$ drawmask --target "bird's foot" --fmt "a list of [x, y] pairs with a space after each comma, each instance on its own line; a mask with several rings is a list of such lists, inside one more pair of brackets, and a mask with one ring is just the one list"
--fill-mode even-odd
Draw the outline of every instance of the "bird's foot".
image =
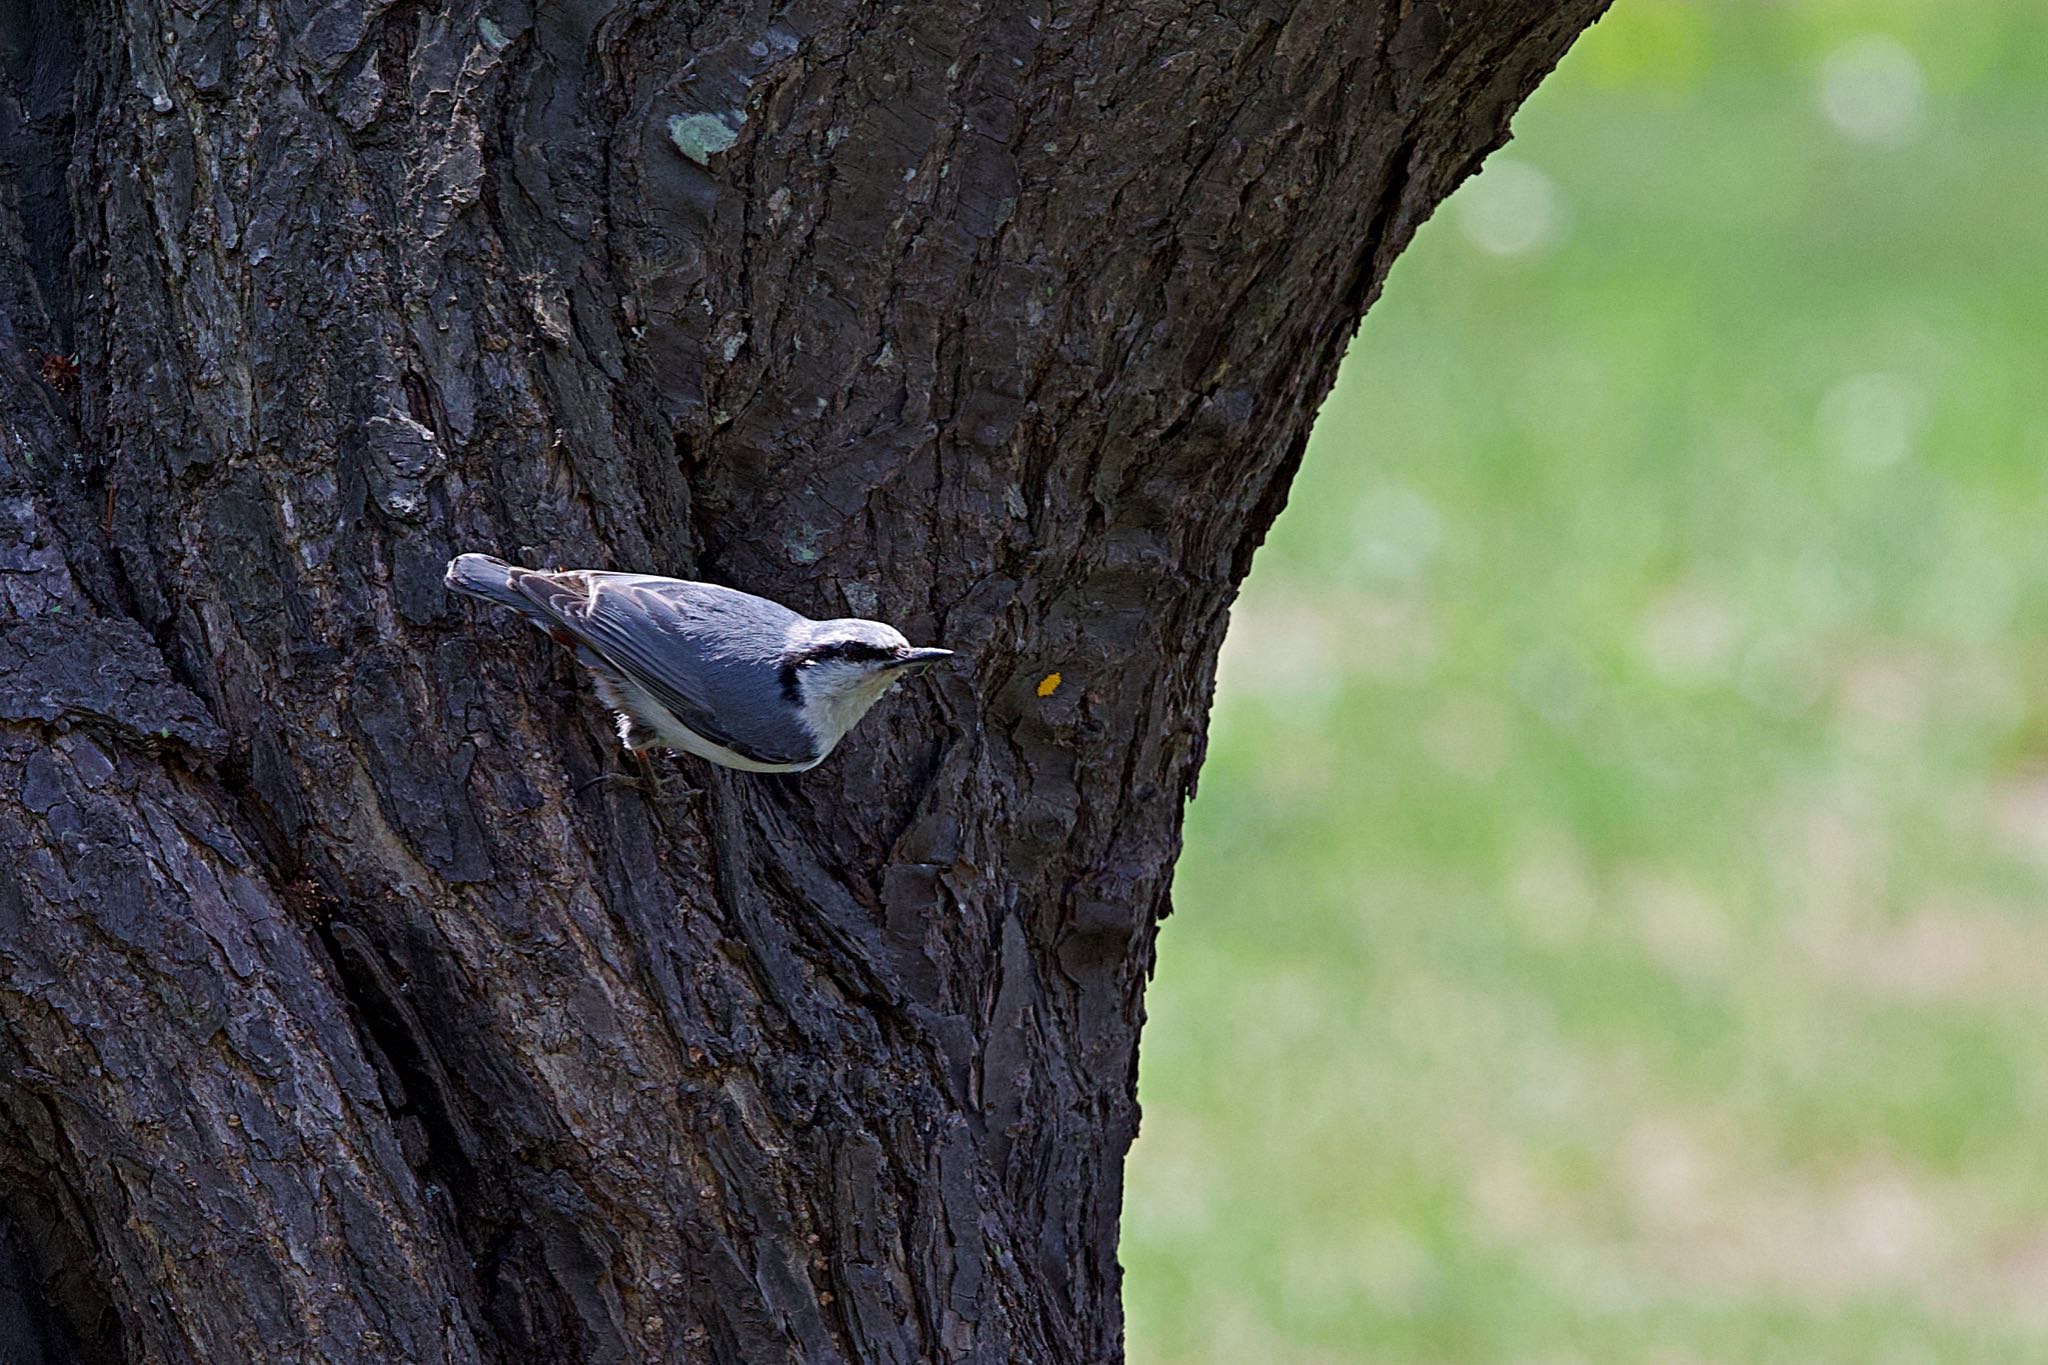
[[617, 770], [608, 770], [578, 785], [574, 790], [574, 794], [579, 797], [592, 788], [605, 784], [618, 783], [637, 788], [644, 787], [644, 779], [642, 774]]
[[663, 800], [666, 795], [658, 768], [652, 755], [645, 749], [635, 749], [631, 751], [640, 765], [647, 784], [650, 788], [653, 799], [658, 802]]
[[633, 770], [608, 770], [580, 784], [574, 791], [579, 796], [591, 788], [602, 784], [617, 783], [637, 789], [655, 804], [666, 805], [686, 802], [700, 793], [686, 781], [677, 784], [665, 779], [661, 773], [658, 757], [652, 750], [628, 750], [634, 759]]

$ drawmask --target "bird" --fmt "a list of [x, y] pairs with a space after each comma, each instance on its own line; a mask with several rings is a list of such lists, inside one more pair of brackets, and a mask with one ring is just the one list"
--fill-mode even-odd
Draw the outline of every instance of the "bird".
[[636, 757], [657, 746], [685, 752], [735, 770], [764, 773], [800, 772], [818, 766], [868, 710], [902, 677], [954, 656], [947, 648], [915, 647], [893, 626], [865, 619], [812, 620], [769, 599], [714, 584], [651, 575], [583, 569], [548, 571], [524, 568], [484, 554], [466, 552], [449, 562], [444, 581], [449, 589], [512, 608], [564, 646], [593, 674], [596, 693], [617, 715], [619, 740]]

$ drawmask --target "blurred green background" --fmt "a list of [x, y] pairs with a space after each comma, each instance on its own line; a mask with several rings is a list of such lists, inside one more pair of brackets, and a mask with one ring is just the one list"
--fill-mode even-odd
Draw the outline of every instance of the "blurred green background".
[[1208, 761], [1150, 998], [1123, 1242], [1133, 1363], [2048, 1362], [2048, 399], [2048, 5], [2032, 0], [1918, 3], [1620, 0], [1516, 118], [1516, 139], [1426, 225], [1366, 323], [1231, 627]]

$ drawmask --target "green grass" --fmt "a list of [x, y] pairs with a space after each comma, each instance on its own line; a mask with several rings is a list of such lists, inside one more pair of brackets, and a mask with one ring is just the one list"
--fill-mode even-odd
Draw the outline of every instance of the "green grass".
[[[1298, 1362], [1875, 1364], [2048, 1361], [2048, 459], [2048, 5], [2029, 0], [1907, 4], [1621, 0], [1517, 118], [1516, 140], [1421, 232], [1358, 339], [1226, 648], [1212, 747], [1152, 991], [1125, 1221], [1130, 1353], [1136, 1365]], [[1898, 53], [1921, 92], [1901, 116]]]

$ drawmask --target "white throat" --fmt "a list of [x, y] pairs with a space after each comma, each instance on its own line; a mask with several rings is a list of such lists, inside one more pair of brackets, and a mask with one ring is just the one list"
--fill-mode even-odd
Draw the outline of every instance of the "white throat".
[[820, 661], [802, 670], [799, 685], [802, 701], [801, 717], [825, 749], [834, 746], [898, 679], [898, 671], [838, 661]]

